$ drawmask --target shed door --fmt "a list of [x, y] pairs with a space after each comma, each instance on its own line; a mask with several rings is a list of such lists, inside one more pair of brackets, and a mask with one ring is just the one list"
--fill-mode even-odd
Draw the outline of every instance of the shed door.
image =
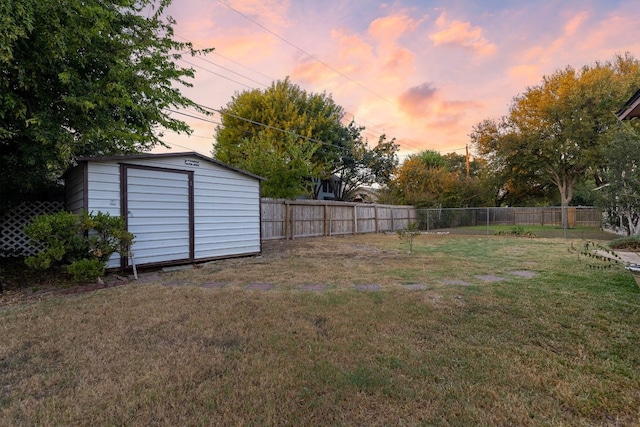
[[[127, 229], [136, 236], [132, 249], [136, 265], [162, 263], [180, 261], [188, 261], [193, 259], [193, 177], [192, 172], [165, 169], [123, 165], [124, 173], [125, 199], [123, 204], [127, 220]], [[127, 266], [131, 266], [131, 260], [127, 259]]]

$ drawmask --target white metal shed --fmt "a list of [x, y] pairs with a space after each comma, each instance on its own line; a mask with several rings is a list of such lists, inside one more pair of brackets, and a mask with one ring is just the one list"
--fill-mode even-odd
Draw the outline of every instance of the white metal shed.
[[[123, 156], [78, 158], [78, 165], [65, 174], [66, 206], [70, 212], [107, 212], [112, 216], [123, 216], [128, 230], [136, 236], [132, 250], [135, 256], [136, 265], [152, 266], [195, 262], [261, 253], [261, 236], [260, 177], [197, 153], [180, 153], [127, 155]], [[109, 268], [130, 267], [130, 260], [115, 256], [108, 263]]]

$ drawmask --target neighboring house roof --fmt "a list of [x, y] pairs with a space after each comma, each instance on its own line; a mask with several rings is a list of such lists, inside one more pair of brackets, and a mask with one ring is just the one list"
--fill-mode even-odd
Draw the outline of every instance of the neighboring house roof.
[[122, 160], [145, 159], [150, 159], [168, 157], [173, 157], [192, 156], [217, 165], [222, 167], [242, 174], [254, 178], [261, 180], [267, 179], [236, 167], [229, 165], [218, 160], [201, 154], [196, 152], [178, 152], [176, 153], [163, 153], [155, 154], [151, 153], [105, 156], [99, 156], [79, 157], [75, 160], [78, 162], [89, 161], [113, 161]]
[[635, 92], [635, 93], [615, 115], [621, 120], [636, 118], [640, 117], [640, 90]]

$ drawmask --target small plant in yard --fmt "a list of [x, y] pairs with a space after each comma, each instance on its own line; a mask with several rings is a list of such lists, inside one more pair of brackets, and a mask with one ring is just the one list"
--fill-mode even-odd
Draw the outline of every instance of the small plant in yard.
[[523, 226], [515, 226], [508, 230], [509, 231], [502, 230], [498, 231], [497, 235], [508, 235], [522, 237], [534, 238], [538, 236], [531, 232], [526, 230]]
[[409, 248], [408, 254], [412, 254], [413, 242], [416, 237], [421, 234], [421, 233], [416, 222], [410, 222], [406, 228], [401, 229], [397, 231], [399, 237], [403, 242], [408, 244]]
[[75, 281], [94, 280], [104, 274], [106, 263], [113, 253], [126, 254], [135, 237], [124, 228], [124, 219], [117, 217], [112, 217], [107, 213], [98, 212], [97, 214], [83, 212], [79, 215], [67, 212], [60, 212], [52, 214], [39, 215], [25, 229], [25, 233], [35, 242], [44, 247], [36, 256], [32, 256], [25, 259], [25, 264], [32, 269], [45, 270], [57, 265], [66, 265], [67, 271]]
[[[606, 269], [611, 268], [616, 265], [622, 265], [633, 274], [637, 284], [640, 286], [640, 265], [635, 262], [631, 262], [627, 259], [623, 259], [619, 254], [609, 248], [597, 243], [588, 240], [583, 246], [583, 248], [579, 251], [571, 244], [570, 252], [578, 252], [580, 256], [587, 258], [589, 260], [587, 264], [588, 268], [595, 269]], [[609, 246], [614, 246], [618, 247], [618, 245], [610, 245]]]
[[610, 268], [617, 264], [623, 263], [623, 261], [615, 252], [600, 244], [592, 241], [586, 241], [581, 249], [577, 249], [572, 242], [569, 251], [571, 253], [577, 253], [582, 257], [588, 260], [587, 265], [588, 268], [597, 269], [605, 269]]

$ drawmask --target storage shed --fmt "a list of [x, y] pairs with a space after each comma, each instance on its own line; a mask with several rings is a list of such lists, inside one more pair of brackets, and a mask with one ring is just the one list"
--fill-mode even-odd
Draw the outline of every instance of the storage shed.
[[[77, 213], [84, 209], [88, 212], [101, 212], [124, 217], [127, 229], [136, 236], [132, 250], [136, 265], [148, 266], [189, 263], [238, 256], [261, 254], [260, 177], [194, 152], [180, 153], [128, 155], [124, 156], [79, 158], [77, 166], [67, 172], [65, 179], [67, 210]], [[121, 259], [115, 254], [108, 264], [109, 268], [131, 266], [131, 259]]]

